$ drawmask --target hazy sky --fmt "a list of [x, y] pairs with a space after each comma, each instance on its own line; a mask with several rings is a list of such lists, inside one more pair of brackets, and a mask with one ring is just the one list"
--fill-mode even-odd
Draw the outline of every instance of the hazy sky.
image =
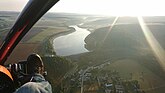
[[[67, 12], [80, 13], [97, 14], [115, 15], [128, 15], [132, 16], [143, 15], [165, 15], [164, 8], [165, 10], [164, 1], [162, 0], [61, 0], [49, 11], [54, 12]], [[27, 0], [0, 0], [0, 11], [21, 11], [23, 7], [29, 1]]]
[[0, 11], [18, 11], [22, 10], [23, 6], [24, 7], [28, 0], [0, 0]]

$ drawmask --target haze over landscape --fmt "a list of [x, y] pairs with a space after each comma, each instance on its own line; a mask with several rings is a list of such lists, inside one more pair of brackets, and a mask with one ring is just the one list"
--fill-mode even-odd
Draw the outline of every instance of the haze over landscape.
[[[161, 0], [94, 0], [61, 0], [48, 12], [60, 12], [65, 13], [63, 12], [69, 13], [73, 13], [90, 14], [104, 15], [123, 16], [161, 16], [165, 15], [164, 11], [163, 13], [165, 6], [163, 5], [165, 1]], [[1, 0], [0, 3], [0, 7], [1, 5], [0, 11], [21, 11], [22, 9], [28, 1], [29, 0]]]
[[[165, 41], [165, 16], [160, 16], [165, 14], [162, 12], [164, 8], [162, 0], [91, 0], [61, 0], [58, 4], [39, 20], [21, 41], [7, 60], [6, 64], [19, 62], [21, 60], [25, 60], [29, 54], [35, 52], [42, 56], [48, 75], [46, 78], [52, 85], [53, 93], [106, 93], [119, 93], [119, 91], [125, 93], [164, 93], [165, 89]], [[28, 0], [7, 0], [3, 1], [0, 1], [0, 45], [16, 20], [19, 12]], [[16, 2], [18, 7], [14, 6]], [[10, 4], [6, 6], [5, 4]]]

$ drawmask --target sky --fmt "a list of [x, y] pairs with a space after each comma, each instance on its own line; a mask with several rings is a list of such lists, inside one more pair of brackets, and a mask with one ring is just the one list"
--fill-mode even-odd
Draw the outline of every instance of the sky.
[[0, 0], [0, 11], [21, 11], [28, 1], [29, 0]]
[[[164, 13], [165, 6], [163, 5], [165, 1], [161, 0], [61, 0], [48, 12], [61, 12], [78, 13], [92, 14], [109, 15], [126, 16], [142, 16], [140, 15], [147, 16], [154, 16], [158, 15], [165, 16], [165, 11]], [[29, 0], [0, 0], [0, 11], [21, 11], [25, 5], [28, 1]]]

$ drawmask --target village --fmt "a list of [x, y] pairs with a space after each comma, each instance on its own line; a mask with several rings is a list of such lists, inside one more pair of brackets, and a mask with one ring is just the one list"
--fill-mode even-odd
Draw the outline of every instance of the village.
[[119, 73], [118, 71], [114, 70], [113, 71], [109, 70], [104, 70], [102, 69], [103, 67], [111, 64], [110, 62], [106, 62], [106, 63], [97, 66], [93, 66], [86, 68], [88, 69], [78, 71], [78, 73], [74, 74], [66, 79], [61, 86], [62, 90], [62, 92], [67, 93], [145, 93], [145, 92], [140, 90], [140, 85], [137, 80], [133, 80], [132, 77], [132, 73], [130, 73], [130, 78], [128, 79], [122, 78]]

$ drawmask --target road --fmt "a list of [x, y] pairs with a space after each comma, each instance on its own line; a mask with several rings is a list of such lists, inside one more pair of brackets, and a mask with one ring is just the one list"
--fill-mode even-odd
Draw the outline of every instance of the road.
[[87, 71], [92, 70], [95, 68], [101, 68], [107, 65], [108, 64], [109, 66], [110, 62], [110, 59], [106, 60], [102, 63], [95, 66], [91, 66], [86, 68], [81, 75], [82, 76], [81, 79], [81, 93], [85, 92], [84, 91], [84, 79], [85, 77], [84, 76]]

